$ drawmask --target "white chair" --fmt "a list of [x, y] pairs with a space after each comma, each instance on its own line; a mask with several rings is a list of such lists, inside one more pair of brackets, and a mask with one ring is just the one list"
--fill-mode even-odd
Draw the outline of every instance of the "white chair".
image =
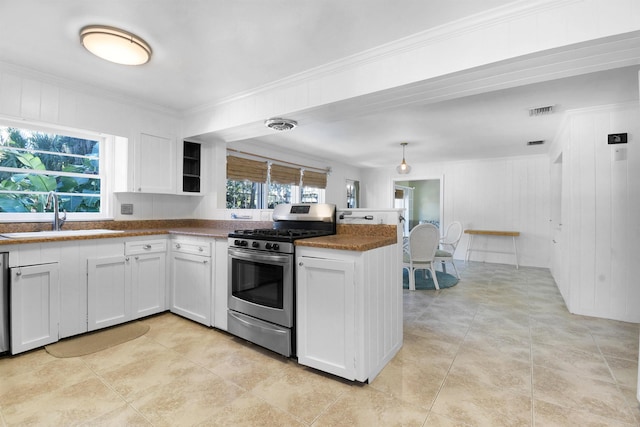
[[453, 256], [463, 233], [463, 228], [461, 223], [457, 221], [450, 223], [446, 230], [445, 235], [440, 240], [440, 247], [436, 252], [435, 257], [435, 261], [441, 263], [443, 272], [446, 272], [446, 262], [450, 262], [453, 266], [457, 279], [459, 276], [456, 266], [453, 260]]
[[404, 252], [403, 263], [403, 269], [406, 268], [409, 274], [409, 290], [415, 290], [415, 270], [423, 269], [430, 271], [436, 289], [440, 290], [435, 270], [435, 256], [439, 243], [439, 231], [433, 224], [419, 224], [411, 230], [409, 237], [408, 252]]

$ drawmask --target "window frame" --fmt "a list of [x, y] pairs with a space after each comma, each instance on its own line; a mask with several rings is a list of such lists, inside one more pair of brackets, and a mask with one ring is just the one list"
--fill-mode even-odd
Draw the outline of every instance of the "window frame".
[[[99, 152], [98, 169], [99, 173], [95, 177], [100, 179], [100, 212], [68, 212], [66, 221], [91, 221], [112, 219], [111, 196], [113, 164], [112, 158], [113, 154], [114, 137], [106, 134], [56, 125], [23, 120], [19, 121], [0, 117], [0, 126], [14, 128], [29, 131], [66, 136], [76, 138], [98, 141], [100, 147]], [[53, 212], [0, 212], [0, 222], [46, 222], [51, 221]], [[44, 175], [60, 175], [73, 176], [73, 173], [51, 171], [54, 173], [44, 173]], [[22, 192], [26, 194], [47, 194], [46, 192]], [[79, 193], [57, 193], [63, 195], [79, 195]], [[29, 152], [43, 152], [43, 150], [25, 150]]]

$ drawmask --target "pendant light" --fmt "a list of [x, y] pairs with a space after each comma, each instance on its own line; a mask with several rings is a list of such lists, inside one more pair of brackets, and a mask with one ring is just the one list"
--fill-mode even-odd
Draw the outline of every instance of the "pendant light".
[[400, 144], [402, 146], [403, 150], [403, 156], [401, 164], [396, 168], [397, 173], [402, 174], [406, 174], [410, 173], [412, 167], [408, 165], [405, 160], [405, 147], [409, 144], [405, 142]]
[[85, 26], [80, 31], [80, 37], [82, 45], [89, 51], [95, 55], [108, 61], [124, 65], [141, 65], [147, 63], [151, 57], [152, 51], [150, 47], [143, 39], [129, 32], [113, 27], [98, 25]]

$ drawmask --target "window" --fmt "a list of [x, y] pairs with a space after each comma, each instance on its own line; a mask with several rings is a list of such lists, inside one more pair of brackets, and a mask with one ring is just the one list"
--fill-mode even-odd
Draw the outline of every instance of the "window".
[[95, 218], [104, 216], [105, 183], [104, 160], [101, 156], [105, 143], [105, 138], [96, 135], [42, 128], [37, 126], [15, 127], [0, 124], [0, 219], [9, 220], [50, 219], [50, 210], [45, 209], [47, 194], [52, 191], [57, 194], [60, 208], [69, 214], [69, 219]]
[[[326, 173], [310, 172], [300, 168], [287, 166], [265, 160], [260, 161], [229, 155], [227, 159], [227, 182], [226, 207], [232, 209], [273, 209], [277, 204], [288, 203], [323, 203], [326, 184]], [[304, 175], [308, 174], [309, 178], [305, 180]]]

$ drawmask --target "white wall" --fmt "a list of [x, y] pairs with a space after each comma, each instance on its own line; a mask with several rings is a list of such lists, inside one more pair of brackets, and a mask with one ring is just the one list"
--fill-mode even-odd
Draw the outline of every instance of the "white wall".
[[[182, 138], [181, 131], [182, 121], [176, 112], [136, 101], [114, 93], [99, 90], [61, 79], [0, 63], [0, 116], [9, 119], [97, 132], [124, 137], [132, 141], [138, 140], [141, 133], [164, 136], [178, 141]], [[147, 195], [133, 194], [114, 195], [112, 202], [114, 217], [120, 220], [181, 218], [193, 211], [199, 202], [196, 198], [190, 198], [183, 196]], [[120, 203], [134, 203], [134, 215], [120, 215]], [[122, 159], [115, 159], [116, 163]]]
[[[364, 200], [363, 206], [371, 208], [391, 207], [393, 202], [393, 179], [416, 180], [443, 177], [444, 188], [443, 195], [444, 200], [442, 226], [446, 227], [451, 221], [461, 221], [464, 228], [504, 230], [522, 232], [517, 241], [520, 265], [546, 267], [550, 265], [549, 186], [549, 164], [547, 156], [527, 156], [527, 157], [436, 163], [421, 163], [416, 159], [407, 159], [412, 167], [411, 177], [397, 175], [394, 169], [375, 169], [363, 171], [362, 193]], [[512, 241], [506, 238], [479, 238], [474, 241], [474, 247], [502, 251], [511, 251]], [[473, 253], [470, 260], [512, 264], [512, 255], [488, 253]], [[464, 234], [455, 255], [456, 259], [463, 259], [468, 240]]]
[[[635, 269], [640, 263], [637, 247], [640, 236], [638, 221], [640, 210], [640, 151], [637, 146], [640, 130], [640, 108], [636, 102], [628, 105], [609, 106], [571, 112], [563, 130], [554, 145], [551, 160], [562, 156], [561, 175], [554, 174], [555, 185], [562, 186], [559, 215], [556, 237], [559, 247], [554, 251], [555, 263], [552, 271], [569, 309], [573, 313], [634, 322], [640, 322], [640, 289]], [[607, 134], [628, 132], [629, 142], [623, 145], [607, 145]], [[615, 150], [627, 150], [620, 160], [615, 157]]]
[[[327, 179], [327, 187], [325, 191], [325, 202], [336, 204], [338, 208], [346, 207], [346, 180], [360, 180], [360, 169], [331, 160], [325, 160], [309, 156], [293, 151], [283, 152], [248, 142], [237, 142], [229, 145], [229, 148], [243, 152], [305, 166], [323, 169], [328, 167], [331, 169]], [[210, 159], [215, 182], [210, 183], [216, 190], [202, 198], [194, 213], [195, 217], [205, 219], [222, 219], [220, 209], [224, 209], [226, 204], [226, 152], [227, 144], [219, 142], [215, 144], [214, 153]], [[264, 220], [264, 214], [257, 210], [243, 215], [251, 215], [253, 220]], [[224, 218], [229, 219], [232, 212], [223, 213]]]

